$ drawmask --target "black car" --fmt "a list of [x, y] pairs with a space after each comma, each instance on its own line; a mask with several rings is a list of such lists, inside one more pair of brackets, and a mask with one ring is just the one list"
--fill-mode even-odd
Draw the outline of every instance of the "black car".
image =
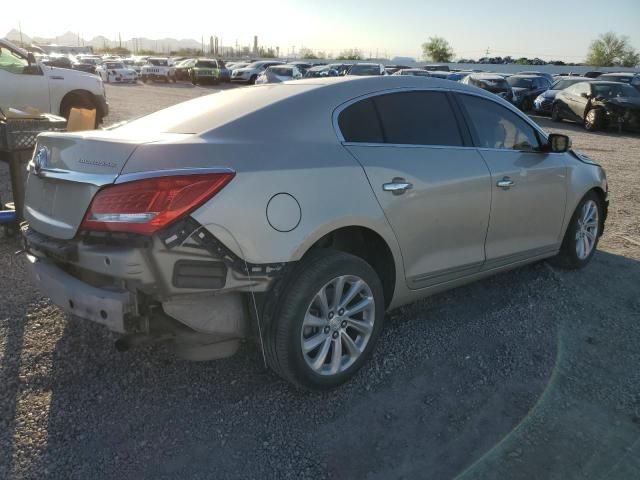
[[583, 124], [586, 130], [591, 131], [614, 127], [640, 131], [640, 93], [634, 88], [627, 84], [616, 82], [596, 80], [596, 81], [577, 83], [558, 93], [553, 104], [551, 116], [552, 120], [558, 122], [565, 119], [575, 121]]
[[640, 74], [636, 73], [626, 72], [621, 73], [611, 73], [603, 74], [597, 79], [601, 80], [612, 81], [624, 83], [629, 84], [635, 88], [640, 91]]
[[407, 69], [411, 68], [411, 67], [403, 65], [388, 65], [386, 66], [385, 67], [385, 71], [390, 75], [394, 74], [398, 71], [403, 69]]
[[507, 82], [511, 86], [513, 94], [513, 104], [525, 112], [531, 110], [535, 98], [543, 92], [549, 89], [552, 83], [543, 76], [531, 75], [513, 75], [507, 78]]
[[589, 78], [597, 78], [603, 74], [603, 72], [597, 71], [588, 71], [582, 76]]
[[73, 65], [69, 57], [63, 56], [52, 56], [42, 62], [46, 65], [59, 68], [73, 69]]
[[94, 74], [96, 73], [96, 65], [95, 63], [87, 62], [80, 60], [72, 63], [72, 68], [75, 70], [83, 71], [84, 72]]

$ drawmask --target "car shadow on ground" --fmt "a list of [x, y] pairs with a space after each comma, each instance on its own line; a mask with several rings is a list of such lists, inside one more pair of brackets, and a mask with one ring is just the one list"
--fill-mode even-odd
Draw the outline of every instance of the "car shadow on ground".
[[[637, 340], [639, 332], [637, 286], [640, 282], [640, 262], [598, 251], [593, 263], [581, 272], [561, 272], [542, 262], [447, 292], [390, 312], [380, 343], [370, 364], [350, 383], [331, 393], [300, 392], [261, 368], [259, 347], [248, 343], [236, 357], [215, 362], [191, 363], [175, 359], [163, 345], [119, 354], [112, 347], [115, 337], [96, 325], [69, 319], [51, 356], [50, 369], [35, 386], [52, 392], [46, 425], [47, 440], [28, 476], [39, 477], [45, 472], [53, 478], [140, 478], [214, 476], [221, 478], [325, 478], [450, 478], [463, 472], [466, 478], [549, 478], [576, 478], [576, 469], [587, 476], [617, 468], [624, 473], [634, 461], [626, 450], [640, 434], [633, 412], [640, 408]], [[17, 367], [12, 363], [2, 380], [16, 382]], [[19, 344], [20, 330], [14, 331], [12, 343]], [[598, 436], [604, 425], [606, 438]]]

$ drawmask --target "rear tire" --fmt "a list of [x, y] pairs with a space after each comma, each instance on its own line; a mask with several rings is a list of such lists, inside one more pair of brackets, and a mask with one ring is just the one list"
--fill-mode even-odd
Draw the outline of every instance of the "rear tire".
[[[327, 390], [338, 386], [353, 377], [369, 358], [382, 329], [385, 305], [382, 285], [378, 276], [371, 266], [360, 258], [343, 252], [327, 249], [318, 249], [304, 257], [289, 274], [281, 280], [267, 298], [263, 317], [265, 322], [264, 343], [265, 353], [269, 366], [281, 377], [300, 387], [315, 390]], [[327, 300], [323, 308], [322, 294]], [[356, 311], [349, 316], [349, 310]]]
[[585, 267], [594, 255], [602, 232], [603, 222], [603, 207], [601, 198], [596, 192], [590, 191], [581, 200], [572, 216], [563, 240], [559, 254], [552, 259], [552, 263], [564, 269], [577, 269]]

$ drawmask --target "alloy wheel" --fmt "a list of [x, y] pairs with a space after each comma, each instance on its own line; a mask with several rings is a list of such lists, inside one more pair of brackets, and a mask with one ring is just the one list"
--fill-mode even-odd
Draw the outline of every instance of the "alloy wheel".
[[586, 259], [591, 253], [596, 243], [598, 232], [598, 207], [595, 201], [589, 199], [583, 206], [578, 220], [578, 224], [576, 232], [576, 255], [581, 260]]
[[372, 335], [375, 319], [375, 303], [372, 291], [368, 284], [359, 277], [351, 275], [338, 276], [326, 284], [317, 292], [306, 311], [301, 332], [301, 348], [306, 363], [316, 373], [322, 375], [334, 375], [345, 371], [357, 360], [364, 351]]

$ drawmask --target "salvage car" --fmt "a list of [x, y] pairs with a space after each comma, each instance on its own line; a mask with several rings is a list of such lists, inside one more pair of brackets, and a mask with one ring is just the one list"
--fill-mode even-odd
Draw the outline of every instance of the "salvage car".
[[175, 66], [171, 58], [152, 58], [154, 57], [148, 59], [146, 65], [142, 66], [140, 74], [140, 79], [145, 83], [150, 80], [157, 81], [164, 81], [165, 83], [172, 82], [176, 83]]
[[492, 93], [506, 100], [511, 103], [513, 103], [513, 95], [512, 88], [504, 77], [500, 74], [484, 73], [472, 73], [463, 78], [460, 82], [464, 84], [471, 85], [482, 89]]
[[285, 62], [277, 61], [257, 61], [241, 68], [234, 68], [231, 75], [231, 81], [238, 83], [255, 84], [258, 77], [261, 74], [268, 68], [275, 65], [283, 65]]
[[138, 76], [134, 69], [126, 67], [123, 62], [106, 61], [95, 68], [95, 70], [97, 75], [106, 83], [136, 83]]
[[196, 59], [185, 59], [176, 63], [174, 71], [175, 76], [177, 80], [190, 80], [190, 75], [189, 73], [191, 68], [195, 65]]
[[588, 81], [592, 80], [586, 77], [572, 76], [564, 76], [566, 77], [561, 77], [551, 85], [549, 89], [537, 96], [533, 103], [533, 111], [538, 114], [545, 115], [550, 115], [554, 99], [559, 92], [577, 83]]
[[640, 73], [624, 72], [619, 73], [610, 73], [604, 74], [598, 77], [598, 80], [614, 81], [628, 84], [640, 91]]
[[224, 62], [214, 59], [197, 59], [189, 71], [189, 76], [192, 83], [194, 85], [205, 83], [218, 84], [221, 80], [220, 69]]
[[571, 120], [582, 124], [587, 131], [595, 131], [613, 127], [637, 131], [640, 130], [640, 93], [630, 85], [617, 82], [599, 80], [578, 83], [558, 93], [553, 103], [551, 117], [553, 121]]
[[72, 108], [96, 109], [96, 125], [100, 124], [109, 111], [103, 82], [98, 76], [76, 70], [56, 68], [37, 62], [34, 56], [6, 40], [0, 39], [0, 107], [5, 108], [11, 107], [20, 108], [32, 107], [43, 113], [50, 113], [68, 118]]
[[272, 66], [266, 69], [258, 78], [255, 83], [258, 84], [279, 83], [290, 80], [296, 80], [302, 78], [303, 75], [296, 65], [287, 64], [289, 65], [282, 65]]
[[321, 65], [319, 66], [315, 66], [308, 69], [304, 75], [304, 78], [333, 77], [340, 76], [339, 72], [327, 65]]
[[506, 79], [508, 84], [511, 86], [513, 94], [513, 103], [524, 112], [531, 110], [535, 98], [543, 92], [549, 89], [551, 82], [544, 77], [535, 75], [522, 75], [518, 74], [510, 76]]
[[237, 350], [241, 339], [254, 335], [268, 365], [286, 380], [309, 389], [331, 389], [348, 380], [367, 362], [383, 327], [384, 312], [428, 295], [548, 257], [563, 268], [584, 268], [594, 255], [607, 213], [607, 181], [602, 167], [571, 149], [568, 136], [546, 133], [525, 115], [492, 93], [454, 82], [408, 76], [350, 77], [294, 81], [228, 90], [182, 103], [107, 131], [40, 134], [29, 169], [23, 233], [27, 267], [39, 289], [73, 317], [98, 323], [122, 335], [116, 345], [122, 349], [154, 341], [166, 341], [184, 358], [203, 360], [229, 356]]

